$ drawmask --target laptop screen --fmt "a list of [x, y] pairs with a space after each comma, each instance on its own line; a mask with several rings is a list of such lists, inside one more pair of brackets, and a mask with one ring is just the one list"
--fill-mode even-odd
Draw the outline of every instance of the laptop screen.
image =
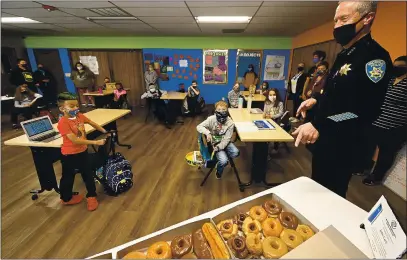
[[53, 129], [53, 127], [48, 117], [44, 118], [40, 118], [42, 119], [32, 121], [24, 124], [24, 127], [29, 137], [46, 132]]

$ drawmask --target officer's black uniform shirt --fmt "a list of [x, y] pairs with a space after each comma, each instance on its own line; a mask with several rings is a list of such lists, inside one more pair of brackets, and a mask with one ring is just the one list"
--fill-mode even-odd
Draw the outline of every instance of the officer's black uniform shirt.
[[[383, 101], [389, 80], [392, 63], [388, 52], [372, 39], [370, 33], [358, 41], [352, 47], [342, 50], [337, 56], [329, 75], [323, 94], [317, 102], [318, 106], [317, 113], [315, 119], [311, 122], [321, 135], [331, 138], [341, 137], [340, 139], [352, 136], [355, 137], [354, 133], [360, 132], [357, 136], [377, 118]], [[340, 114], [347, 112], [355, 114], [358, 118], [335, 122], [327, 117]]]

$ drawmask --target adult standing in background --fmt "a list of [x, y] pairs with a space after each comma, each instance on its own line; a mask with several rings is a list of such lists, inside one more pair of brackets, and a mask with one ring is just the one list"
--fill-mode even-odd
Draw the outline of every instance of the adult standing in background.
[[259, 79], [257, 74], [254, 70], [254, 66], [255, 65], [251, 64], [248, 66], [248, 70], [245, 73], [243, 77], [243, 83], [245, 90], [249, 90], [250, 86], [253, 85], [257, 86]]
[[[86, 106], [90, 105], [95, 106], [94, 98], [90, 97], [86, 98], [86, 96], [84, 96], [84, 93], [91, 92], [93, 91], [93, 89], [95, 82], [95, 74], [91, 71], [84, 65], [80, 62], [77, 62], [72, 72], [70, 77], [73, 81], [79, 95], [79, 98], [82, 105], [86, 107]], [[88, 101], [92, 104], [88, 104], [86, 99], [88, 99]]]
[[152, 84], [154, 84], [158, 89], [157, 82], [158, 76], [155, 70], [154, 69], [153, 64], [149, 64], [148, 66], [148, 70], [146, 71], [144, 75], [146, 86], [146, 91], [149, 91], [148, 87]]
[[[392, 166], [398, 151], [406, 141], [407, 123], [407, 56], [398, 57], [394, 62], [394, 66], [391, 79], [388, 85], [388, 89], [386, 93], [379, 117], [373, 123], [369, 144], [371, 149], [367, 155], [365, 172], [371, 175], [363, 180], [363, 184], [370, 186], [381, 184], [385, 175]], [[379, 152], [376, 164], [372, 173], [370, 173], [374, 165], [371, 161], [377, 146], [379, 148]]]
[[43, 95], [44, 102], [46, 102], [46, 104], [56, 104], [57, 91], [56, 88], [55, 82], [56, 82], [51, 72], [44, 68], [43, 64], [38, 64], [37, 67], [38, 68], [34, 73], [34, 78], [35, 84], [41, 91]]
[[329, 74], [323, 94], [319, 97], [306, 100], [300, 106], [298, 112], [304, 116], [307, 110], [317, 105], [316, 117], [310, 122], [302, 125], [292, 134], [297, 135], [295, 145], [298, 146], [300, 142], [304, 144], [315, 143], [312, 161], [312, 178], [319, 183], [342, 197], [346, 197], [349, 182], [353, 173], [363, 162], [363, 156], [367, 151], [366, 140], [373, 121], [378, 117], [386, 90], [392, 65], [388, 52], [372, 39], [370, 32], [377, 11], [377, 2], [344, 2], [339, 3], [335, 13], [334, 39], [345, 48], [337, 56]]
[[[315, 65], [310, 68], [307, 73], [307, 77], [303, 89], [305, 90], [313, 79], [317, 70], [317, 68], [321, 62], [325, 60], [326, 56], [326, 54], [325, 52], [320, 50], [317, 50], [313, 52], [313, 59], [312, 61]], [[307, 99], [304, 92], [302, 94], [302, 100], [306, 100]]]
[[293, 102], [293, 113], [296, 113], [302, 101], [301, 96], [303, 92], [305, 82], [307, 77], [306, 76], [305, 71], [304, 73], [305, 64], [301, 62], [301, 63], [298, 64], [297, 68], [297, 72], [291, 79], [288, 84], [289, 84], [288, 90], [289, 92], [289, 97]]
[[27, 87], [32, 91], [38, 94], [38, 90], [34, 82], [34, 76], [25, 59], [18, 59], [17, 62], [17, 67], [12, 70], [10, 77], [10, 81], [16, 88], [24, 84], [27, 84]]

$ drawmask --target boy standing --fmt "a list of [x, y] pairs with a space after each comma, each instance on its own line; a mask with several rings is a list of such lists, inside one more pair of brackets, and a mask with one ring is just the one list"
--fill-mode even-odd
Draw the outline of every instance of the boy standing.
[[189, 110], [191, 115], [195, 115], [196, 111], [196, 107], [198, 102], [198, 98], [200, 94], [200, 92], [198, 88], [198, 84], [196, 80], [193, 80], [191, 85], [188, 89], [187, 101]]
[[97, 130], [103, 133], [108, 133], [103, 127], [88, 119], [85, 115], [79, 113], [79, 104], [76, 96], [69, 93], [63, 93], [58, 96], [58, 105], [60, 110], [63, 114], [58, 123], [58, 129], [63, 139], [63, 142], [61, 150], [62, 156], [61, 160], [62, 166], [62, 177], [60, 181], [60, 193], [61, 203], [64, 205], [72, 205], [80, 203], [83, 199], [83, 195], [73, 195], [72, 191], [74, 183], [75, 171], [77, 168], [81, 174], [86, 186], [87, 192], [87, 207], [89, 211], [97, 210], [98, 202], [96, 198], [96, 188], [94, 179], [90, 168], [90, 164], [88, 160], [87, 145], [103, 145], [106, 141], [105, 139], [99, 140], [86, 140], [85, 124], [89, 124]]
[[202, 134], [206, 135], [208, 142], [212, 143], [214, 152], [216, 152], [217, 162], [218, 160], [217, 167], [216, 178], [219, 179], [221, 178], [224, 168], [228, 163], [228, 157], [235, 158], [239, 155], [239, 151], [235, 145], [231, 142], [231, 138], [233, 134], [234, 128], [234, 124], [232, 120], [228, 115], [228, 104], [224, 101], [220, 101], [215, 104], [215, 115], [209, 116], [207, 119], [197, 126], [197, 131]]

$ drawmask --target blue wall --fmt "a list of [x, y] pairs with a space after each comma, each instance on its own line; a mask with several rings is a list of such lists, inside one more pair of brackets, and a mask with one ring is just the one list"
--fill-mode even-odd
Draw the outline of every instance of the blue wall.
[[[190, 69], [188, 68], [186, 72], [188, 79], [173, 78], [172, 75], [175, 71], [180, 66], [175, 66], [174, 65], [174, 55], [182, 55], [185, 57], [190, 56], [194, 59], [199, 58], [200, 66], [197, 71], [192, 73], [197, 75], [197, 80], [201, 94], [204, 98], [207, 104], [212, 104], [222, 99], [222, 97], [227, 97], [227, 93], [231, 90], [237, 78], [236, 75], [236, 67], [237, 49], [229, 49], [228, 56], [228, 83], [224, 85], [212, 85], [202, 84], [203, 79], [202, 74], [203, 76], [203, 49], [143, 49], [143, 59], [147, 53], [159, 56], [167, 56], [171, 58], [169, 66], [174, 66], [174, 69], [174, 72], [168, 72], [169, 80], [165, 81], [160, 80], [159, 83], [161, 89], [169, 91], [178, 89], [179, 83], [185, 83], [185, 89], [189, 87], [193, 79], [189, 74]], [[263, 50], [262, 70], [265, 64], [267, 55], [278, 55], [285, 56], [285, 63], [284, 74], [287, 79], [288, 75], [288, 67], [290, 59], [290, 50]], [[278, 81], [268, 81], [270, 86], [279, 89], [281, 95], [284, 100], [285, 92], [285, 82], [283, 79]], [[261, 78], [260, 82], [263, 82], [263, 70], [261, 73]]]

